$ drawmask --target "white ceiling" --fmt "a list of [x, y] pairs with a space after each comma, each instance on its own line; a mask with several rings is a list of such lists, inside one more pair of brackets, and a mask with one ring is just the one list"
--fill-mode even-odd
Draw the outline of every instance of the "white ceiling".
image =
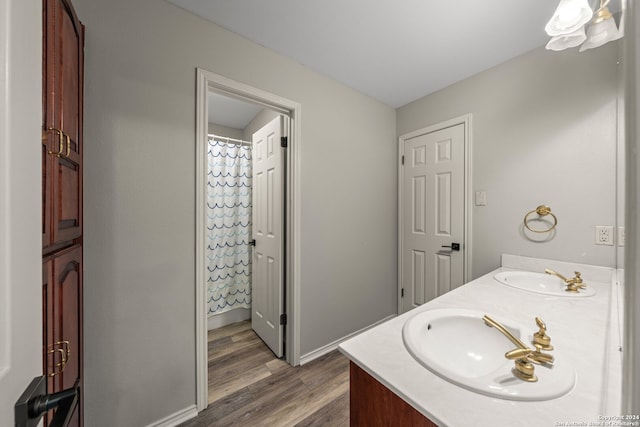
[[548, 38], [544, 32], [544, 26], [558, 5], [558, 0], [310, 0], [167, 0], [178, 6], [297, 61], [346, 85], [396, 108], [545, 44]]
[[251, 103], [226, 96], [217, 93], [209, 92], [208, 97], [208, 123], [213, 123], [229, 127], [234, 129], [243, 130], [257, 115], [264, 107], [257, 104]]

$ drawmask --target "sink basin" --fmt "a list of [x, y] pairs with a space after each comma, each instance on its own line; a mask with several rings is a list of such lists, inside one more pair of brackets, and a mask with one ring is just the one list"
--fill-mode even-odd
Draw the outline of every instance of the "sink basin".
[[[575, 385], [575, 371], [566, 359], [552, 351], [556, 359], [553, 365], [535, 365], [535, 373], [538, 377], [538, 381], [533, 383], [518, 379], [511, 372], [515, 362], [505, 359], [505, 354], [516, 346], [497, 330], [486, 325], [482, 319], [484, 312], [460, 309], [436, 309], [419, 313], [408, 319], [403, 328], [403, 341], [410, 354], [421, 364], [431, 372], [452, 383], [469, 390], [489, 396], [511, 400], [532, 401], [553, 399], [568, 393]], [[535, 324], [528, 328], [498, 317], [492, 316], [523, 342], [529, 344], [531, 338], [525, 331], [535, 332]]]
[[567, 297], [587, 297], [595, 295], [595, 290], [587, 284], [586, 288], [577, 293], [565, 291], [566, 285], [562, 280], [557, 277], [548, 274], [523, 271], [508, 271], [496, 274], [494, 277], [500, 283], [516, 288], [527, 291], [548, 295]]

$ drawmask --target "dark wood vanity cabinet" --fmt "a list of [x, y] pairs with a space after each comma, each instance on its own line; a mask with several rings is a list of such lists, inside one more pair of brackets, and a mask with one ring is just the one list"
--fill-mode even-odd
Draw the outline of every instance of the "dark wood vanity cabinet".
[[[44, 327], [43, 332], [45, 344], [44, 371], [47, 376], [47, 383], [48, 393], [56, 392], [77, 387], [82, 388], [82, 339], [83, 335], [82, 310], [82, 249], [80, 245], [75, 245], [70, 248], [58, 251], [53, 255], [45, 257], [43, 261], [43, 317]], [[82, 393], [78, 397], [78, 403], [73, 416], [71, 426], [79, 426], [82, 407]]]
[[354, 363], [350, 361], [350, 427], [379, 427], [396, 426], [419, 427], [438, 427], [436, 425], [398, 396]]
[[43, 21], [43, 130], [42, 144], [43, 168], [43, 247], [47, 253], [82, 236], [82, 178], [83, 136], [82, 132], [83, 102], [84, 28], [78, 19], [71, 4], [66, 0], [44, 0]]
[[[83, 246], [83, 77], [84, 55], [84, 29], [69, 0], [43, 0], [43, 64], [42, 97], [43, 105], [42, 128], [42, 178], [43, 310], [43, 373], [47, 378], [47, 394], [74, 388], [78, 390], [78, 399], [69, 426], [83, 426]], [[45, 418], [45, 425], [50, 425], [54, 409]]]

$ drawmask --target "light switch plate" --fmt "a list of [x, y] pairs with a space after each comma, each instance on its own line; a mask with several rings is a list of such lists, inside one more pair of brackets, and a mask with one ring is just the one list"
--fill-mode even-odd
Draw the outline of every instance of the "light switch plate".
[[475, 205], [478, 206], [486, 206], [487, 203], [486, 198], [486, 192], [484, 191], [476, 191], [475, 194]]
[[625, 229], [623, 226], [619, 226], [618, 229], [617, 242], [618, 246], [624, 246], [625, 244]]

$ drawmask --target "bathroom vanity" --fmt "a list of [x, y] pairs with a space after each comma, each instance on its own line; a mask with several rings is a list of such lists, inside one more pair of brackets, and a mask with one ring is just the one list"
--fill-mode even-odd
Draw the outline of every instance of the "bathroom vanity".
[[[466, 426], [472, 420], [475, 425], [512, 426], [552, 426], [567, 423], [596, 423], [606, 421], [607, 417], [620, 415], [621, 391], [621, 292], [618, 273], [615, 269], [508, 255], [502, 255], [502, 267], [423, 305], [364, 332], [341, 344], [338, 348], [351, 360], [351, 424], [357, 425]], [[540, 373], [538, 382], [525, 383], [511, 375], [508, 368], [498, 379], [498, 383], [513, 384], [525, 391], [492, 395], [494, 386], [489, 384], [485, 391], [474, 390], [453, 380], [422, 361], [411, 351], [405, 326], [410, 319], [428, 315], [427, 311], [447, 313], [453, 310], [478, 312], [528, 328], [520, 337], [531, 346], [532, 335], [539, 329], [534, 318], [543, 319], [554, 349], [549, 351], [555, 358], [553, 365], [534, 368]], [[589, 292], [588, 296], [552, 295], [524, 290], [499, 282], [494, 276], [501, 273], [519, 271], [542, 273], [547, 268], [570, 276], [575, 271], [580, 271]], [[543, 390], [561, 371], [571, 370], [574, 381], [558, 397]], [[470, 335], [493, 334], [509, 348], [515, 347], [496, 329], [485, 327], [480, 319], [478, 326], [461, 325]], [[455, 377], [456, 363], [448, 363], [449, 373]], [[499, 350], [496, 357], [504, 359], [504, 350]], [[439, 347], [448, 347], [445, 339]], [[472, 381], [476, 380], [473, 374], [467, 374]], [[514, 363], [505, 359], [499, 363]], [[533, 391], [528, 397], [526, 390]]]

